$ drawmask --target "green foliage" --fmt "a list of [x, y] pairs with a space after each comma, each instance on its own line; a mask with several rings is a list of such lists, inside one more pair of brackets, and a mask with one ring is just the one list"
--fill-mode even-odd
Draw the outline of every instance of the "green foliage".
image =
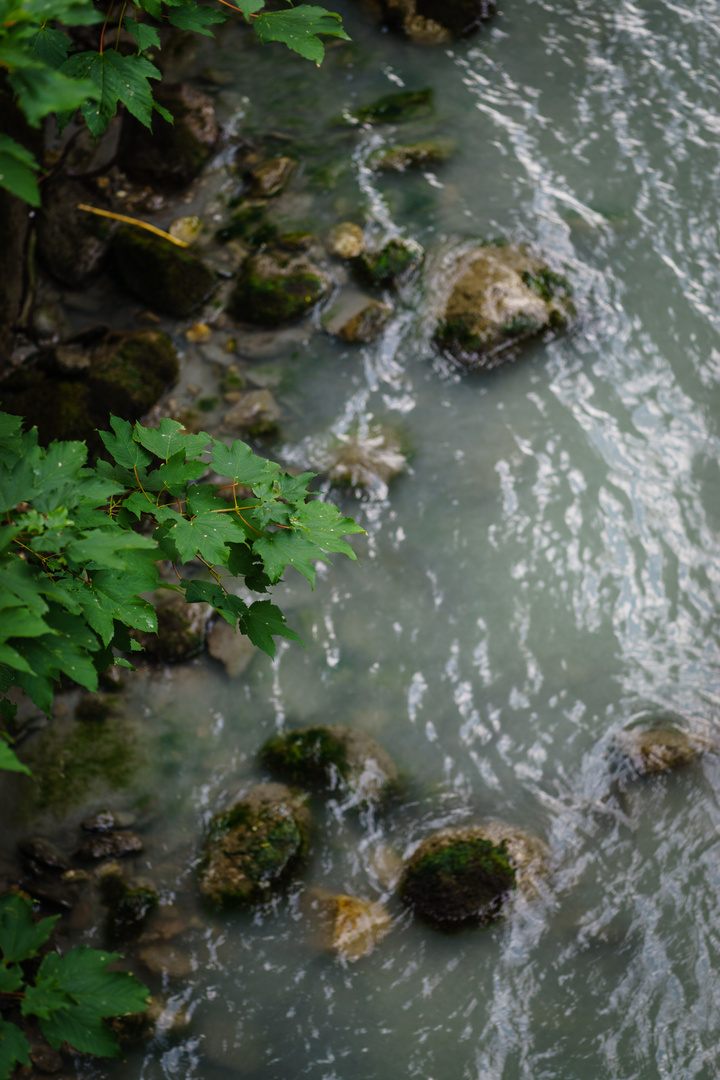
[[[0, 0], [0, 69], [5, 71], [8, 86], [19, 108], [33, 127], [39, 127], [46, 115], [55, 114], [62, 128], [79, 108], [94, 137], [101, 135], [121, 104], [149, 129], [154, 110], [172, 123], [172, 116], [153, 100], [151, 80], [161, 79], [160, 71], [143, 52], [160, 49], [159, 28], [163, 23], [213, 37], [211, 27], [225, 21], [233, 5], [214, 7], [191, 0], [129, 0], [113, 20], [113, 7], [86, 0]], [[278, 42], [319, 65], [325, 55], [320, 35], [347, 38], [339, 16], [320, 7], [302, 5], [279, 11], [263, 11], [265, 0], [241, 0], [236, 9], [253, 26], [261, 43]], [[0, 134], [0, 185], [36, 206], [40, 202], [35, 174], [39, 167], [31, 153], [7, 136]], [[72, 28], [100, 23], [97, 49], [76, 48]], [[134, 38], [138, 51], [128, 54], [119, 37], [122, 28]]]
[[[23, 963], [34, 958], [48, 939], [59, 916], [54, 916], [34, 923], [32, 902], [23, 895], [8, 895], [0, 898], [0, 993], [14, 995], [23, 1017], [35, 1017], [45, 1038], [57, 1050], [64, 1043], [83, 1053], [120, 1058], [121, 1050], [113, 1031], [105, 1022], [106, 1018], [144, 1011], [147, 1007], [148, 989], [128, 972], [108, 972], [108, 966], [119, 959], [119, 955], [84, 947], [74, 948], [65, 957], [51, 951], [42, 960], [32, 980], [28, 979]], [[0, 1019], [0, 1080], [7, 1080], [17, 1063], [30, 1065], [30, 1047], [24, 1035], [15, 1024]]]
[[[179, 422], [165, 418], [156, 430], [111, 417], [112, 432], [100, 432], [109, 459], [88, 468], [84, 442], [54, 442], [46, 449], [38, 445], [36, 428], [23, 433], [21, 419], [0, 412], [0, 693], [19, 685], [41, 709], [50, 711], [54, 685], [62, 675], [95, 692], [99, 674], [114, 661], [114, 650], [129, 651], [128, 631], [156, 632], [155, 608], [141, 596], [160, 585], [156, 562], [168, 559], [176, 568], [178, 585], [166, 586], [183, 592], [188, 602], [209, 602], [230, 625], [248, 635], [254, 644], [273, 657], [276, 636], [300, 641], [277, 606], [266, 599], [247, 603], [227, 587], [239, 575], [248, 589], [263, 594], [292, 565], [314, 584], [314, 562], [337, 552], [356, 558], [343, 536], [364, 531], [350, 518], [342, 516], [336, 507], [308, 497], [310, 473], [295, 478], [281, 472], [278, 465], [256, 455], [239, 439], [230, 447], [204, 433], [187, 435]], [[218, 486], [199, 482], [208, 467], [208, 450], [215, 470], [229, 479], [224, 498]], [[0, 767], [23, 769], [6, 742], [0, 739]], [[183, 578], [178, 564], [202, 563], [205, 578]], [[0, 716], [11, 722], [14, 709], [5, 698], [0, 704]], [[237, 486], [252, 489], [252, 498], [237, 499]]]

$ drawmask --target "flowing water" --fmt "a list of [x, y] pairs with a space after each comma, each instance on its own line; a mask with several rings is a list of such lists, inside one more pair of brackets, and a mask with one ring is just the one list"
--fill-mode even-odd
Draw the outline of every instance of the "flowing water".
[[[491, 27], [450, 49], [426, 50], [375, 30], [355, 8], [343, 9], [354, 44], [331, 49], [320, 72], [229, 30], [199, 61], [231, 73], [218, 105], [240, 130], [274, 131], [309, 147], [305, 170], [286, 206], [294, 223], [323, 228], [364, 211], [377, 229], [416, 237], [430, 253], [424, 280], [408, 288], [380, 343], [358, 348], [303, 329], [278, 346], [269, 364], [288, 418], [272, 455], [305, 466], [327, 433], [395, 427], [413, 451], [407, 472], [363, 500], [345, 500], [369, 534], [355, 543], [360, 565], [343, 560], [319, 574], [315, 593], [289, 576], [277, 599], [309, 646], [283, 645], [274, 664], [262, 656], [235, 682], [209, 659], [139, 677], [130, 691], [142, 768], [113, 805], [148, 806], [147, 855], [136, 866], [162, 886], [164, 899], [192, 909], [192, 863], [204, 825], [217, 807], [262, 775], [254, 756], [265, 737], [286, 724], [345, 721], [372, 733], [392, 754], [405, 775], [406, 799], [383, 816], [360, 815], [334, 800], [325, 805], [309, 871], [288, 897], [255, 914], [197, 915], [197, 924], [178, 944], [191, 954], [191, 974], [165, 985], [173, 1009], [186, 1008], [192, 1023], [178, 1040], [161, 1035], [119, 1064], [82, 1064], [82, 1075], [113, 1078], [380, 1080], [401, 1076], [438, 1080], [714, 1080], [720, 1073], [720, 762], [713, 752], [675, 774], [618, 786], [610, 750], [615, 734], [638, 715], [673, 714], [689, 731], [713, 738], [720, 697], [718, 529], [720, 525], [720, 262], [718, 226], [720, 191], [720, 8], [715, 1], [506, 0]], [[573, 330], [488, 375], [460, 377], [433, 354], [427, 313], [443, 279], [442, 252], [473, 237], [503, 237], [529, 244], [572, 278], [579, 317]], [[490, 816], [533, 830], [550, 845], [552, 872], [539, 898], [517, 900], [506, 918], [485, 929], [443, 936], [411, 921], [378, 868], [389, 846], [401, 855], [436, 826]], [[346, 964], [319, 950], [302, 898], [310, 885], [386, 902], [395, 927], [368, 957]], [[436, 116], [395, 130], [333, 127], [338, 114], [396, 88], [434, 88]], [[455, 138], [456, 156], [431, 171], [379, 178], [365, 165], [372, 148], [411, 135]], [[211, 388], [211, 367], [188, 345], [188, 378]], [[219, 171], [209, 215], [230, 183]]]

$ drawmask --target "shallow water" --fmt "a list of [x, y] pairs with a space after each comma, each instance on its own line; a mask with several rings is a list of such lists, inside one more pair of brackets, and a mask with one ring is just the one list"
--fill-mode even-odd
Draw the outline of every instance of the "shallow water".
[[[716, 3], [505, 2], [491, 28], [451, 49], [425, 50], [376, 31], [352, 8], [343, 12], [354, 44], [333, 49], [319, 73], [290, 57], [255, 48], [232, 29], [196, 63], [236, 70], [237, 81], [222, 88], [219, 107], [242, 128], [291, 135], [317, 149], [284, 209], [288, 222], [322, 228], [366, 211], [381, 230], [400, 230], [425, 244], [431, 259], [424, 281], [409, 288], [381, 343], [349, 348], [310, 328], [270, 356], [287, 420], [272, 456], [307, 466], [325, 434], [382, 423], [398, 428], [413, 451], [407, 472], [367, 500], [345, 503], [369, 533], [355, 543], [360, 566], [344, 561], [319, 574], [315, 593], [289, 576], [277, 599], [309, 646], [282, 645], [275, 664], [260, 656], [236, 683], [207, 657], [186, 668], [141, 674], [130, 690], [141, 768], [112, 805], [142, 807], [148, 850], [137, 866], [185, 909], [193, 910], [191, 867], [203, 826], [216, 808], [261, 774], [253, 756], [266, 736], [286, 723], [349, 722], [374, 734], [406, 774], [406, 799], [383, 817], [362, 816], [332, 800], [323, 811], [310, 869], [290, 897], [253, 916], [202, 917], [180, 946], [191, 953], [193, 973], [166, 986], [173, 1007], [189, 1009], [192, 1025], [179, 1041], [160, 1036], [120, 1065], [82, 1064], [81, 1074], [94, 1077], [382, 1080], [394, 1074], [433, 1080], [713, 1080], [719, 1074], [720, 763], [713, 753], [674, 775], [617, 786], [610, 756], [611, 739], [633, 716], [670, 712], [692, 732], [714, 736], [720, 692], [718, 633], [720, 295], [717, 214], [720, 181], [719, 8]], [[459, 377], [433, 354], [427, 312], [443, 280], [442, 253], [467, 238], [501, 237], [528, 243], [571, 277], [580, 318], [572, 332], [485, 376]], [[539, 899], [517, 901], [507, 918], [484, 930], [444, 936], [414, 924], [376, 874], [376, 852], [388, 844], [401, 854], [438, 825], [492, 816], [531, 829], [549, 843], [553, 870]], [[394, 132], [329, 127], [341, 111], [402, 86], [435, 88], [437, 116], [407, 130], [456, 138], [457, 156], [432, 172], [377, 178], [364, 164], [368, 153]], [[346, 965], [318, 950], [301, 898], [312, 884], [387, 902], [396, 920], [392, 933], [365, 959]], [[211, 218], [233, 186], [220, 166], [198, 200]], [[187, 346], [187, 378], [212, 391], [214, 376], [200, 351]], [[321, 164], [351, 162], [330, 190]], [[77, 818], [109, 797], [95, 793], [76, 809]]]

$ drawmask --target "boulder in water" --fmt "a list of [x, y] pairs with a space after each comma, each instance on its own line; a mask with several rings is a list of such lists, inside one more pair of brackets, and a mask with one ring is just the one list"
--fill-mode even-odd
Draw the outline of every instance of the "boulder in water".
[[282, 784], [257, 785], [227, 809], [216, 814], [211, 821], [199, 870], [199, 888], [203, 897], [213, 905], [253, 904], [265, 901], [275, 892], [289, 882], [306, 861], [312, 817], [303, 802]]
[[378, 249], [364, 252], [352, 261], [353, 273], [360, 283], [370, 287], [383, 288], [394, 288], [408, 281], [422, 265], [424, 254], [422, 247], [415, 241], [398, 237], [394, 237]]
[[573, 313], [568, 281], [523, 248], [511, 245], [500, 246], [488, 245], [477, 250], [463, 260], [436, 333], [436, 341], [444, 352], [470, 369], [478, 370], [492, 368], [512, 355], [517, 346], [546, 331], [564, 329]]
[[123, 225], [116, 232], [113, 244], [115, 265], [125, 288], [153, 308], [165, 314], [178, 318], [187, 316], [209, 298], [217, 284], [215, 274], [202, 260], [186, 249], [136, 226]]
[[401, 897], [421, 920], [439, 928], [453, 928], [465, 925], [485, 925], [500, 914], [506, 899], [516, 886], [516, 872], [512, 864], [506, 842], [494, 843], [480, 827], [446, 828], [433, 834], [420, 844], [407, 863], [400, 884]]
[[305, 315], [331, 290], [330, 278], [305, 256], [276, 249], [269, 249], [249, 256], [244, 264], [229, 306], [229, 312], [236, 319], [263, 326], [274, 326]]
[[261, 761], [270, 771], [291, 783], [312, 788], [336, 789], [345, 790], [364, 804], [378, 804], [384, 802], [398, 789], [398, 771], [388, 753], [369, 734], [340, 725], [326, 726], [319, 725], [274, 735], [261, 750]]
[[617, 737], [617, 746], [620, 752], [637, 774], [643, 776], [660, 774], [688, 764], [698, 758], [711, 745], [707, 739], [683, 731], [669, 723], [650, 727], [627, 729]]

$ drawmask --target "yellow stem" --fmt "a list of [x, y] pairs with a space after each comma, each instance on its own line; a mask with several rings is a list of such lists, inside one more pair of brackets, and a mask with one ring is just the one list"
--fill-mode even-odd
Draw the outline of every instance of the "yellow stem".
[[108, 218], [137, 226], [153, 233], [165, 239], [178, 246], [185, 248], [189, 246], [189, 244], [150, 224], [133, 217], [109, 211], [83, 204], [78, 204], [78, 209]]

